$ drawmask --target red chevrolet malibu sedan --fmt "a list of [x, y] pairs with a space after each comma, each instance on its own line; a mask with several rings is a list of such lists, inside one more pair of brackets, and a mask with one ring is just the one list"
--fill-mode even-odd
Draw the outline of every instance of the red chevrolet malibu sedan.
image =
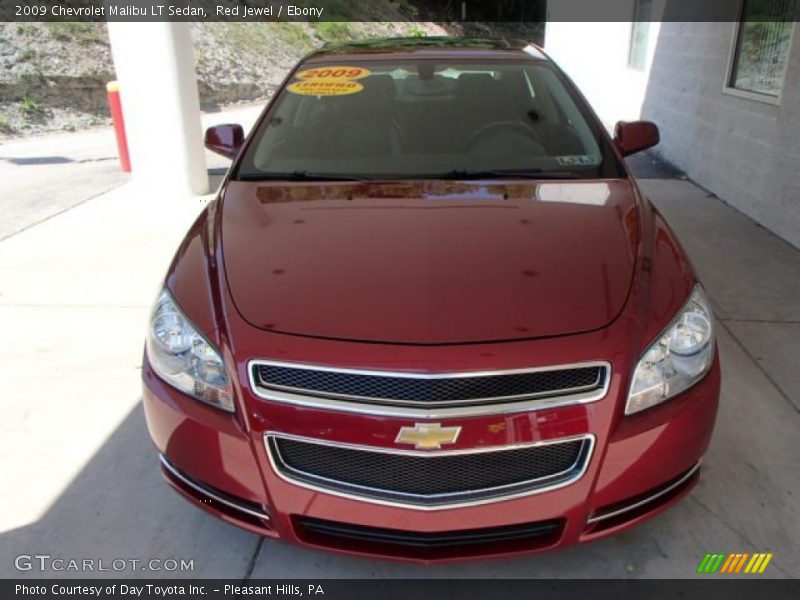
[[658, 143], [658, 129], [650, 122], [619, 123], [612, 139], [567, 77], [535, 46], [491, 40], [430, 39], [373, 41], [328, 47], [305, 58], [286, 79], [245, 140], [241, 126], [223, 125], [207, 130], [206, 146], [234, 160], [218, 194], [190, 229], [171, 264], [149, 324], [143, 373], [146, 416], [167, 482], [191, 502], [224, 520], [259, 534], [307, 546], [366, 556], [439, 561], [545, 551], [613, 534], [663, 512], [692, 489], [714, 425], [721, 380], [710, 305], [680, 243], [655, 207], [641, 194], [622, 157]]

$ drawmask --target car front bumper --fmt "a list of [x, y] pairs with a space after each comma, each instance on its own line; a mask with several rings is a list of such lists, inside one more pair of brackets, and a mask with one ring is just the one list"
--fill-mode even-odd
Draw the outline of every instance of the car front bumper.
[[145, 413], [152, 438], [161, 455], [162, 470], [168, 483], [192, 503], [226, 521], [259, 534], [306, 546], [365, 556], [427, 562], [496, 557], [550, 550], [612, 534], [661, 513], [689, 492], [697, 480], [700, 461], [708, 445], [715, 421], [720, 387], [720, 369], [716, 356], [711, 370], [703, 380], [679, 396], [662, 405], [630, 417], [621, 416], [627, 384], [625, 377], [613, 377], [605, 398], [598, 402], [518, 413], [441, 420], [443, 426], [455, 423], [474, 434], [462, 436], [455, 447], [468, 448], [544, 442], [588, 434], [594, 441], [591, 455], [579, 478], [563, 486], [497, 501], [432, 510], [379, 503], [346, 495], [337, 495], [288, 481], [276, 471], [265, 445], [265, 433], [273, 431], [344, 442], [386, 444], [377, 440], [393, 440], [399, 427], [413, 423], [413, 419], [344, 413], [288, 405], [257, 398], [244, 386], [246, 414], [229, 415], [201, 404], [162, 382], [145, 362], [143, 370]]

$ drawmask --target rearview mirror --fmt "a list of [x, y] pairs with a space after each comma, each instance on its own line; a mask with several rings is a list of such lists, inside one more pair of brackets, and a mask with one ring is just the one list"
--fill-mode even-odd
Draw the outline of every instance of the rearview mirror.
[[242, 126], [235, 124], [223, 124], [210, 127], [206, 130], [205, 135], [204, 144], [206, 148], [216, 153], [231, 159], [235, 158], [244, 141], [244, 132]]
[[621, 121], [616, 124], [614, 134], [614, 142], [624, 157], [648, 148], [652, 147], [658, 144], [660, 140], [660, 135], [658, 127], [653, 123], [649, 121], [643, 121], [625, 122]]

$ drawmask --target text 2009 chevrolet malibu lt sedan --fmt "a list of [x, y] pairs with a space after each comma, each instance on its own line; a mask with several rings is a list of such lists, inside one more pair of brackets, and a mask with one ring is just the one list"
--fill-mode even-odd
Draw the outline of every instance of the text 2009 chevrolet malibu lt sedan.
[[206, 133], [206, 145], [234, 160], [217, 198], [197, 219], [174, 258], [152, 314], [143, 373], [146, 416], [166, 480], [189, 500], [226, 521], [263, 535], [314, 547], [368, 556], [434, 561], [545, 551], [614, 533], [660, 513], [690, 491], [713, 430], [721, 379], [709, 302], [683, 250], [663, 218], [638, 189], [621, 157], [658, 143], [658, 130], [649, 122], [620, 123], [612, 140], [572, 84], [542, 52], [531, 45], [450, 39], [376, 41], [330, 47], [309, 56], [290, 74], [245, 141], [240, 126], [216, 126]]

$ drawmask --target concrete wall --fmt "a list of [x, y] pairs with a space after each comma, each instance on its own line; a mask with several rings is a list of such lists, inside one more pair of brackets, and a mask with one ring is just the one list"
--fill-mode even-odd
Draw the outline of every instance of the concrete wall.
[[777, 105], [724, 92], [728, 66], [736, 24], [723, 22], [662, 23], [654, 54], [643, 109], [643, 118], [655, 121], [661, 129], [662, 142], [655, 151], [685, 171], [689, 177], [794, 245], [800, 248], [800, 26], [796, 25], [783, 92]]

